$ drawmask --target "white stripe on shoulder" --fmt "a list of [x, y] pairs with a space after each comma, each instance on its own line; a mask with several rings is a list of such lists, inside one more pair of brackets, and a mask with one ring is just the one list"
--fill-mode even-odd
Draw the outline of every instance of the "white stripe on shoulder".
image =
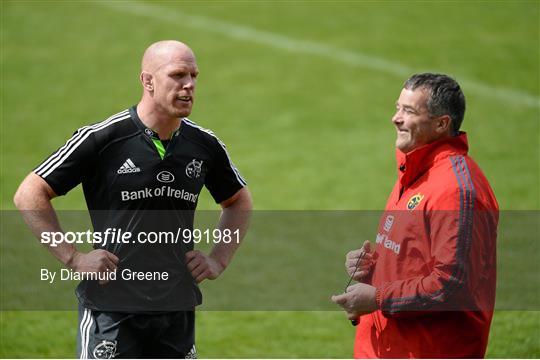
[[229, 162], [230, 166], [235, 174], [236, 178], [241, 185], [245, 186], [247, 183], [243, 177], [241, 175], [239, 171], [233, 163], [226, 148], [226, 145], [209, 129], [203, 128], [187, 118], [182, 118], [183, 122], [190, 126], [198, 129], [210, 135], [216, 139], [223, 149], [224, 150]]
[[93, 133], [101, 130], [117, 122], [130, 118], [129, 112], [124, 111], [104, 121], [94, 125], [86, 126], [80, 129], [67, 141], [65, 145], [52, 155], [39, 167], [35, 171], [36, 174], [44, 178], [47, 176], [65, 161], [88, 136]]
[[43, 169], [41, 174], [37, 174], [44, 178], [51, 174], [54, 170], [64, 162], [76, 149], [82, 143], [93, 133], [97, 132], [113, 124], [129, 118], [131, 118], [129, 114], [119, 118], [111, 121], [106, 124], [102, 125], [101, 127], [93, 128], [90, 130], [74, 144], [74, 146], [61, 157], [49, 170]]
[[79, 128], [75, 133], [66, 143], [66, 144], [54, 153], [35, 170], [38, 175], [57, 159], [61, 157], [65, 152], [69, 151], [73, 143], [80, 139], [85, 133], [91, 129], [105, 124], [117, 118], [128, 114], [128, 109], [111, 116], [103, 121], [93, 125], [89, 125]]

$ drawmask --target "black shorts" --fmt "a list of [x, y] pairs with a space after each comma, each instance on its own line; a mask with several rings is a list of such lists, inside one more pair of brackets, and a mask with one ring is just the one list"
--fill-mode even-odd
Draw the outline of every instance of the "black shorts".
[[194, 311], [184, 311], [155, 314], [135, 314], [111, 312], [105, 312], [87, 309], [79, 306], [79, 323], [77, 339], [77, 357], [83, 359], [138, 358], [197, 358], [194, 342]]

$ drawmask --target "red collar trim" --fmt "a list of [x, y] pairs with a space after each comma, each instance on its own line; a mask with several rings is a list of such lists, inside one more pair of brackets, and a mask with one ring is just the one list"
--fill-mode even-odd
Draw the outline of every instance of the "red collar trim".
[[459, 135], [438, 140], [415, 149], [408, 153], [404, 153], [396, 148], [396, 156], [399, 179], [402, 186], [407, 187], [412, 184], [415, 180], [429, 169], [435, 163], [452, 155], [466, 155], [468, 152], [468, 145], [467, 134], [464, 132], [460, 132]]

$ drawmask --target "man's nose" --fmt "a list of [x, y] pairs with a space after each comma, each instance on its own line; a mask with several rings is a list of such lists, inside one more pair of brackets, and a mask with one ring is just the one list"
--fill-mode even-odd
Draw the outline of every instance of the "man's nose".
[[391, 120], [394, 125], [401, 124], [403, 121], [401, 115], [399, 111], [397, 111], [393, 116], [391, 119]]
[[191, 75], [187, 75], [184, 82], [183, 87], [183, 89], [193, 89], [195, 85], [195, 80]]

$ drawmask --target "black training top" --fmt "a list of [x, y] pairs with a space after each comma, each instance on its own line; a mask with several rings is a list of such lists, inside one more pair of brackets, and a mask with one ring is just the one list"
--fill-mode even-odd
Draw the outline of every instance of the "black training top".
[[[180, 127], [172, 136], [165, 147], [154, 132], [140, 121], [135, 106], [112, 116], [103, 122], [79, 128], [65, 144], [33, 171], [45, 180], [58, 195], [64, 195], [81, 182], [95, 232], [104, 232], [108, 229], [119, 229], [132, 233], [135, 240], [138, 233], [153, 231], [174, 231], [193, 228], [194, 211], [203, 185], [207, 187], [215, 201], [219, 203], [229, 198], [247, 184], [230, 159], [224, 144], [209, 130], [202, 128], [186, 118], [182, 118]], [[120, 258], [117, 280], [100, 286], [95, 280], [85, 280], [77, 287], [77, 294], [83, 306], [97, 310], [137, 312], [188, 310], [201, 302], [200, 292], [184, 263], [185, 252], [193, 249], [193, 243], [159, 244], [142, 243], [134, 240], [129, 243], [110, 242], [99, 244], [94, 244], [94, 248], [106, 249]], [[167, 271], [170, 278], [166, 281], [131, 280], [122, 281], [119, 272], [125, 269], [135, 271]]]

